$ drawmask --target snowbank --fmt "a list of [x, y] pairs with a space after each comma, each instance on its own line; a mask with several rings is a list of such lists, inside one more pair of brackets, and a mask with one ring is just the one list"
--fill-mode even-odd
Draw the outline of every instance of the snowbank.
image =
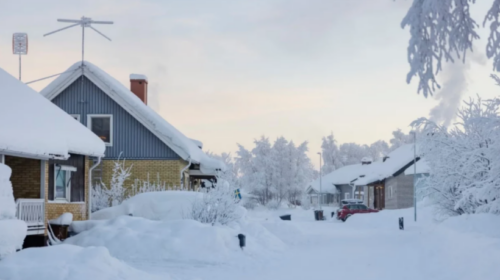
[[0, 134], [0, 151], [6, 150], [12, 153], [18, 153], [49, 158], [54, 155], [68, 157], [72, 153], [95, 156], [104, 156], [105, 144], [96, 135], [57, 106], [29, 87], [0, 68], [0, 126], [3, 130]]
[[463, 215], [449, 218], [442, 222], [441, 224], [448, 229], [474, 235], [478, 237], [486, 237], [500, 239], [500, 216], [491, 214], [476, 214], [472, 215]]
[[[142, 262], [156, 262], [161, 261], [211, 263], [218, 263], [231, 261], [249, 255], [258, 255], [263, 256], [274, 251], [283, 249], [285, 245], [277, 238], [271, 234], [262, 226], [245, 223], [238, 227], [212, 226], [191, 220], [163, 221], [154, 221], [142, 218], [122, 216], [111, 220], [104, 222], [65, 240], [63, 244], [71, 244], [85, 247], [100, 246], [106, 247], [114, 257], [125, 261]], [[245, 234], [247, 247], [242, 251], [239, 246], [237, 236], [240, 232]]]
[[112, 219], [121, 216], [125, 215], [144, 218], [152, 220], [177, 220], [190, 217], [192, 203], [197, 199], [202, 197], [202, 194], [197, 192], [177, 191], [165, 191], [161, 192], [151, 192], [139, 194], [125, 201], [120, 205], [104, 209], [93, 213], [91, 217], [94, 220]]
[[27, 232], [27, 227], [26, 222], [15, 219], [16, 207], [14, 200], [12, 186], [10, 181], [11, 169], [7, 166], [0, 163], [0, 259], [1, 259], [19, 249], [21, 249]]
[[65, 280], [86, 280], [90, 279], [109, 280], [136, 280], [163, 279], [167, 280], [171, 277], [165, 276], [160, 278], [138, 270], [133, 268], [122, 262], [112, 257], [107, 249], [101, 247], [93, 248], [85, 248], [69, 245], [57, 245], [57, 246], [27, 249], [8, 257], [0, 262], [0, 279], [5, 280], [36, 279]]
[[13, 253], [17, 250], [22, 248], [23, 243], [27, 233], [27, 226], [25, 222], [20, 220], [14, 219], [10, 219], [8, 220], [0, 220], [0, 260], [8, 255]]

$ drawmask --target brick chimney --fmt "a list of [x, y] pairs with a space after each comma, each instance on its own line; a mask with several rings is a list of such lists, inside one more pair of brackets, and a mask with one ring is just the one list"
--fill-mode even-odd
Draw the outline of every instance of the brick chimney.
[[145, 75], [137, 74], [130, 74], [130, 88], [131, 92], [132, 92], [147, 105], [148, 97], [148, 81], [146, 76]]

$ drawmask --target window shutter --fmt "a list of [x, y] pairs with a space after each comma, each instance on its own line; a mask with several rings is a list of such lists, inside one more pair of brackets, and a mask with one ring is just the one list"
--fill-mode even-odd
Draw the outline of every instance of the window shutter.
[[48, 200], [50, 201], [54, 200], [54, 164], [53, 162], [49, 162], [49, 179], [48, 196]]

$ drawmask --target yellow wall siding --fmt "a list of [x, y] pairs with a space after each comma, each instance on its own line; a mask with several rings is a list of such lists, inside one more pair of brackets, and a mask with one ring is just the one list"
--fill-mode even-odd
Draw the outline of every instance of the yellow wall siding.
[[40, 182], [41, 172], [41, 161], [39, 160], [24, 158], [17, 157], [5, 156], [5, 164], [9, 166], [12, 170], [12, 174], [10, 179], [12, 183], [13, 189], [14, 198], [17, 199], [21, 198], [34, 199], [40, 198], [40, 192], [41, 186]]
[[[132, 164], [131, 174], [130, 178], [126, 181], [125, 186], [131, 186], [135, 180], [148, 180], [148, 175], [150, 183], [159, 181], [167, 184], [168, 188], [178, 187], [180, 184], [180, 171], [189, 163], [182, 160], [125, 160], [125, 166], [128, 167]], [[113, 171], [114, 160], [103, 160], [102, 163], [103, 176], [102, 174], [104, 184], [109, 187]]]

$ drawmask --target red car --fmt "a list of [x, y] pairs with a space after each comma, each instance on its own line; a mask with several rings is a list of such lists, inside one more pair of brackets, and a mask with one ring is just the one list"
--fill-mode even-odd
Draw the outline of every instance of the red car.
[[337, 213], [336, 218], [339, 220], [345, 221], [346, 219], [352, 215], [356, 214], [365, 213], [373, 213], [380, 212], [377, 210], [368, 208], [366, 205], [360, 204], [350, 204], [342, 207], [341, 209], [337, 210]]

